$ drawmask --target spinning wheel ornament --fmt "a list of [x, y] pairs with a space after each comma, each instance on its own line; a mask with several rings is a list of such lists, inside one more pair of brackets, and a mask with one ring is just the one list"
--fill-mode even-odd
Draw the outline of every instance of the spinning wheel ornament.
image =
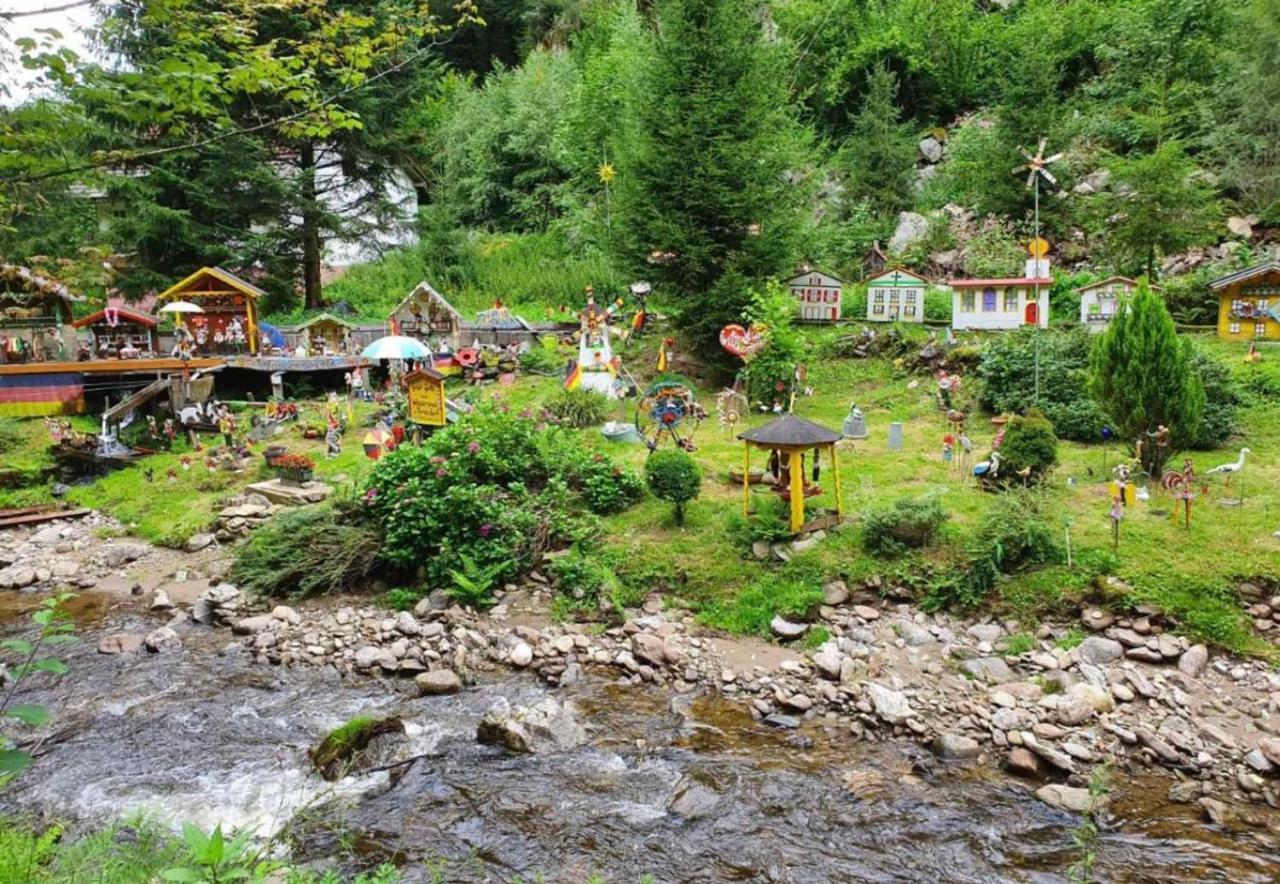
[[703, 412], [696, 402], [691, 387], [682, 377], [660, 378], [650, 386], [637, 404], [635, 427], [650, 449], [655, 451], [665, 435], [678, 447], [688, 451], [694, 450], [692, 438]]

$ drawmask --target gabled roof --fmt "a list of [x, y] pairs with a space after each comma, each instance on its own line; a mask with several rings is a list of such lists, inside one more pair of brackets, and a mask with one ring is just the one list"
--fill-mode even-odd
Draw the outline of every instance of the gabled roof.
[[1210, 282], [1209, 287], [1213, 290], [1217, 290], [1238, 282], [1248, 281], [1250, 279], [1272, 273], [1280, 273], [1280, 261], [1268, 261], [1224, 276]]
[[788, 285], [809, 275], [814, 274], [820, 275], [836, 281], [837, 282], [843, 284], [845, 281], [830, 273], [815, 267], [812, 267], [807, 270], [797, 273], [787, 280]]
[[203, 267], [164, 291], [159, 295], [157, 300], [162, 301], [182, 295], [199, 296], [200, 291], [191, 289], [192, 285], [206, 277], [211, 277], [253, 299], [266, 297], [267, 293], [259, 287], [220, 267]]
[[391, 316], [395, 316], [408, 306], [410, 302], [423, 297], [441, 307], [453, 317], [455, 321], [461, 322], [461, 313], [449, 303], [446, 298], [425, 281], [420, 281], [409, 293], [391, 312]]
[[311, 317], [295, 327], [293, 331], [301, 331], [308, 328], [313, 325], [323, 321], [333, 322], [349, 329], [354, 329], [355, 325], [349, 321], [340, 317], [327, 312], [323, 312]]
[[842, 437], [840, 433], [835, 432], [815, 423], [791, 414], [787, 414], [763, 426], [746, 431], [737, 437], [741, 440], [762, 446], [815, 446], [829, 444], [839, 441]]
[[869, 283], [872, 281], [893, 273], [898, 273], [912, 278], [927, 286], [931, 284], [929, 280], [921, 275], [900, 266], [895, 265], [893, 266], [887, 266], [862, 280], [862, 284]]
[[1023, 277], [1017, 278], [967, 279], [952, 279], [947, 281], [947, 285], [956, 288], [999, 286], [1022, 285], [1032, 285], [1051, 286], [1054, 281], [1050, 278], [1031, 278]]
[[419, 365], [421, 366], [407, 373], [403, 376], [403, 380], [407, 381], [416, 376], [424, 376], [437, 381], [445, 381], [445, 376], [433, 369], [424, 365]]
[[[63, 299], [67, 303], [84, 301], [82, 297], [74, 294], [62, 283], [52, 278], [40, 274], [25, 266], [0, 263], [0, 295], [9, 294], [16, 296], [22, 294], [52, 296]], [[21, 287], [18, 291], [6, 292], [6, 283]]]
[[[1139, 285], [1138, 281], [1124, 276], [1117, 275], [1074, 289], [1075, 293], [1083, 293], [1115, 283], [1123, 283], [1136, 289]], [[1156, 285], [1149, 285], [1150, 290], [1155, 291], [1160, 291], [1160, 287]]]
[[[121, 306], [114, 309], [121, 320], [154, 328], [158, 323], [158, 317], [129, 307]], [[105, 319], [107, 311], [105, 308], [90, 315], [74, 321], [72, 325], [76, 328], [83, 328], [101, 321]]]

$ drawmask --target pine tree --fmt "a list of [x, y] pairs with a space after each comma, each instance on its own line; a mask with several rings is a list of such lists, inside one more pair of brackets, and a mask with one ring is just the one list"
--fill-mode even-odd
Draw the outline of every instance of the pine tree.
[[1222, 113], [1220, 149], [1224, 155], [1227, 179], [1240, 194], [1245, 207], [1269, 221], [1280, 221], [1280, 113], [1276, 112], [1275, 97], [1280, 91], [1280, 0], [1253, 0], [1245, 18], [1246, 26], [1240, 29], [1238, 62]]
[[[809, 157], [809, 133], [800, 123], [788, 90], [790, 72], [781, 46], [766, 41], [758, 4], [752, 0], [665, 0], [657, 8], [657, 35], [638, 110], [638, 137], [618, 163], [616, 216], [620, 236], [639, 270], [666, 285], [681, 311], [683, 326], [702, 342], [712, 343], [722, 324], [741, 321], [752, 282], [791, 271], [802, 228], [805, 187], [797, 182]], [[663, 256], [651, 264], [647, 259], [654, 253]]]
[[[1163, 300], [1151, 290], [1144, 277], [1132, 299], [1116, 315], [1094, 345], [1090, 361], [1090, 391], [1122, 440], [1143, 441], [1143, 467], [1153, 476], [1158, 476], [1169, 454], [1194, 442], [1198, 435], [1206, 404], [1205, 390], [1193, 366], [1193, 354], [1189, 341], [1180, 337]], [[1170, 444], [1163, 450], [1148, 442], [1161, 426], [1168, 428]]]
[[906, 126], [899, 122], [899, 111], [896, 101], [898, 87], [897, 76], [886, 66], [877, 66], [871, 72], [862, 108], [852, 121], [852, 136], [842, 149], [840, 160], [849, 167], [849, 195], [854, 199], [867, 199], [878, 213], [895, 213], [910, 206], [916, 164], [917, 147]]

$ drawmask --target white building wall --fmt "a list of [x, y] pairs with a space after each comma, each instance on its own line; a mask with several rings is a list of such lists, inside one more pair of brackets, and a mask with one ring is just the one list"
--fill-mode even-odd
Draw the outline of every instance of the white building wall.
[[[1029, 287], [1017, 287], [1016, 309], [1005, 309], [1013, 304], [1006, 304], [1005, 287], [996, 287], [996, 310], [984, 310], [984, 293], [982, 289], [964, 288], [952, 288], [953, 310], [952, 328], [956, 330], [1005, 330], [1021, 328], [1025, 323], [1026, 305], [1035, 298], [1033, 289]], [[1048, 328], [1049, 297], [1047, 285], [1041, 287], [1038, 301], [1037, 324], [1042, 328]], [[965, 294], [973, 294], [973, 309], [964, 309]]]

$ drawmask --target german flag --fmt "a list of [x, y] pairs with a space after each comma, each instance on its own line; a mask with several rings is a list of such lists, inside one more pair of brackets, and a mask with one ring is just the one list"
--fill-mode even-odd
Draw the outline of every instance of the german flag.
[[566, 390], [575, 390], [580, 386], [582, 378], [582, 368], [580, 363], [575, 359], [571, 364], [567, 375], [564, 382], [564, 386]]
[[0, 416], [25, 417], [83, 413], [85, 407], [83, 374], [77, 372], [0, 376]]

